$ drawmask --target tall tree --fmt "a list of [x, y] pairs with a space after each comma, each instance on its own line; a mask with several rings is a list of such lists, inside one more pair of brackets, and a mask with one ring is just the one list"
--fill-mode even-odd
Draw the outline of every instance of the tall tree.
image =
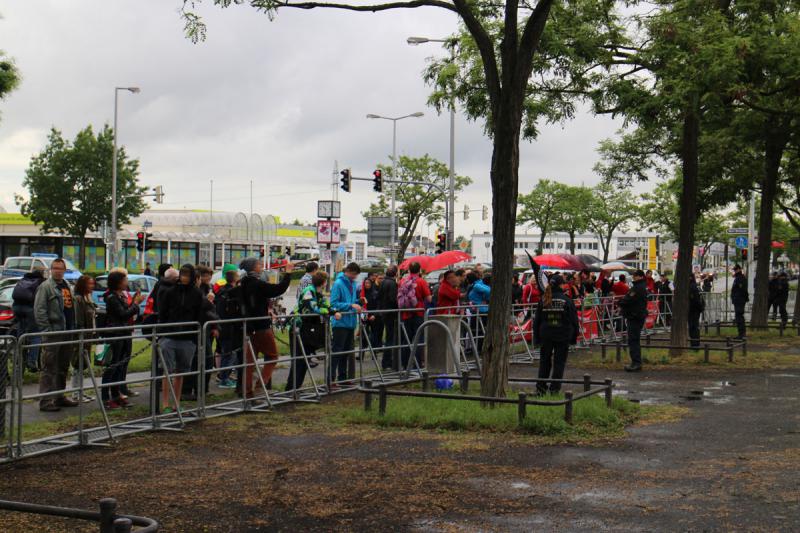
[[589, 227], [589, 218], [590, 208], [593, 201], [593, 195], [591, 190], [584, 186], [565, 186], [558, 211], [552, 226], [554, 231], [566, 232], [569, 238], [569, 249], [571, 254], [575, 254], [575, 240], [576, 234], [585, 232]]
[[625, 189], [604, 181], [594, 189], [594, 199], [590, 205], [587, 213], [588, 227], [598, 236], [603, 252], [603, 263], [608, 262], [611, 242], [615, 232], [628, 230], [629, 225], [636, 217], [637, 213], [636, 200], [635, 196]]
[[[79, 132], [72, 143], [64, 139], [60, 131], [52, 129], [48, 138], [48, 143], [44, 150], [31, 159], [23, 184], [27, 189], [27, 199], [17, 194], [15, 200], [22, 214], [29, 216], [41, 229], [42, 233], [55, 232], [80, 238], [80, 268], [85, 267], [85, 238], [87, 232], [97, 230], [104, 221], [109, 221], [111, 210], [113, 132], [107, 124], [96, 136], [90, 126]], [[128, 223], [132, 217], [139, 216], [146, 206], [141, 196], [147, 189], [138, 185], [138, 160], [128, 158], [124, 147], [118, 147], [117, 193], [118, 197], [118, 220], [120, 225]]]
[[[402, 156], [398, 157], [397, 174], [401, 181], [429, 183], [432, 185], [408, 184], [398, 185], [396, 192], [396, 209], [399, 225], [403, 230], [399, 237], [399, 246], [396, 263], [402, 262], [406, 250], [412, 241], [420, 222], [424, 217], [427, 221], [436, 222], [444, 220], [446, 197], [442, 190], [447, 191], [449, 176], [448, 166], [426, 154], [417, 158]], [[370, 205], [367, 211], [362, 212], [362, 216], [390, 216], [390, 207], [388, 202], [389, 192], [380, 193], [377, 202]], [[455, 176], [455, 192], [460, 192], [473, 181], [465, 176]], [[389, 174], [392, 165], [377, 165], [385, 174]]]
[[529, 194], [519, 194], [518, 204], [520, 209], [516, 220], [521, 224], [526, 224], [539, 230], [539, 241], [536, 251], [537, 255], [543, 253], [546, 236], [555, 228], [565, 197], [567, 186], [558, 182], [546, 179], [540, 179]]
[[[459, 41], [469, 46], [459, 48], [453, 75], [464, 83], [444, 85], [455, 88], [455, 94], [447, 96], [448, 105], [455, 99], [464, 104], [468, 116], [485, 120], [486, 130], [493, 143], [490, 176], [492, 190], [493, 276], [496, 281], [491, 295], [487, 331], [482, 350], [484, 372], [481, 381], [482, 394], [489, 396], [504, 396], [508, 377], [509, 345], [507, 326], [513, 271], [513, 251], [517, 209], [519, 156], [519, 143], [525, 121], [525, 135], [533, 136], [539, 120], [559, 120], [571, 116], [573, 111], [568, 91], [576, 88], [575, 80], [565, 80], [560, 75], [570, 66], [592, 62], [597, 55], [609, 53], [606, 47], [608, 35], [619, 33], [612, 3], [578, 0], [562, 3], [551, 0], [539, 0], [534, 6], [514, 0], [404, 0], [374, 3], [273, 0], [214, 0], [215, 5], [227, 7], [235, 3], [246, 3], [273, 18], [282, 9], [331, 9], [366, 12], [433, 7], [451, 12], [458, 16], [469, 39]], [[192, 9], [200, 0], [183, 0], [187, 36], [196, 41], [204, 38], [207, 28]], [[544, 38], [552, 12], [556, 26]], [[477, 71], [476, 77], [467, 79], [464, 73]], [[591, 70], [575, 68], [575, 72], [590, 74]]]

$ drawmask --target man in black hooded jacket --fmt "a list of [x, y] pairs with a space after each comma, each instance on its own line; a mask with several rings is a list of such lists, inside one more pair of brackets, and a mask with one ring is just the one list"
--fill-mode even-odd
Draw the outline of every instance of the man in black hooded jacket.
[[640, 372], [642, 368], [641, 348], [640, 346], [641, 332], [644, 326], [647, 315], [647, 305], [648, 295], [645, 277], [643, 270], [637, 270], [633, 276], [633, 285], [625, 296], [618, 303], [627, 322], [627, 329], [629, 353], [632, 363], [624, 368], [627, 372]]

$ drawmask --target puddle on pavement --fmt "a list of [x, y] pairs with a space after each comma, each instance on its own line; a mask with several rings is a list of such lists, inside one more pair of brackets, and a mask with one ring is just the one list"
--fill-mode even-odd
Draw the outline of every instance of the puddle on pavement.
[[769, 377], [788, 378], [796, 378], [800, 377], [800, 375], [796, 374], [786, 373], [781, 373], [779, 374], [770, 374]]

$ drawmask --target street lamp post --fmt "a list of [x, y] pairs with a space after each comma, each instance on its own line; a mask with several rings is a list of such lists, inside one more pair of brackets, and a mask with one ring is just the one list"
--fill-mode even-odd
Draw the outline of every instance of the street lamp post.
[[[416, 112], [411, 114], [398, 117], [386, 117], [374, 114], [366, 114], [367, 119], [381, 119], [393, 121], [393, 138], [392, 161], [392, 170], [391, 174], [392, 180], [397, 180], [396, 169], [396, 141], [397, 121], [407, 118], [417, 118], [425, 115], [421, 112]], [[396, 242], [396, 227], [395, 218], [396, 209], [395, 205], [396, 199], [396, 183], [391, 183], [391, 203], [390, 226], [391, 245], [393, 246]]]
[[[447, 227], [447, 245], [448, 249], [453, 248], [455, 240], [454, 231], [455, 195], [455, 173], [454, 169], [455, 161], [455, 141], [454, 137], [455, 129], [455, 101], [451, 98], [450, 107], [450, 148], [449, 175], [449, 193], [448, 197], [449, 209], [449, 217]], [[422, 37], [408, 37], [407, 44], [414, 46], [430, 42], [445, 43], [450, 42], [446, 39], [434, 39]], [[451, 60], [455, 63], [455, 55], [456, 49], [454, 45], [451, 49]]]
[[118, 97], [119, 91], [124, 90], [135, 94], [140, 92], [140, 87], [115, 87], [114, 114], [114, 133], [112, 163], [112, 214], [111, 237], [111, 260], [112, 266], [117, 266], [118, 255], [117, 236], [117, 151], [118, 107]]

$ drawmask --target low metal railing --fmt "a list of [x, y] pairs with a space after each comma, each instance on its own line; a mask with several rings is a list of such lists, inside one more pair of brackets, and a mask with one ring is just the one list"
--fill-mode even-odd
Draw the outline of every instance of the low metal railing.
[[104, 498], [99, 500], [99, 511], [92, 511], [81, 509], [62, 507], [4, 500], [0, 500], [0, 509], [8, 511], [51, 516], [94, 522], [98, 523], [100, 533], [128, 533], [132, 531], [139, 533], [153, 533], [159, 530], [159, 523], [154, 519], [138, 516], [117, 514], [117, 501], [112, 498]]

